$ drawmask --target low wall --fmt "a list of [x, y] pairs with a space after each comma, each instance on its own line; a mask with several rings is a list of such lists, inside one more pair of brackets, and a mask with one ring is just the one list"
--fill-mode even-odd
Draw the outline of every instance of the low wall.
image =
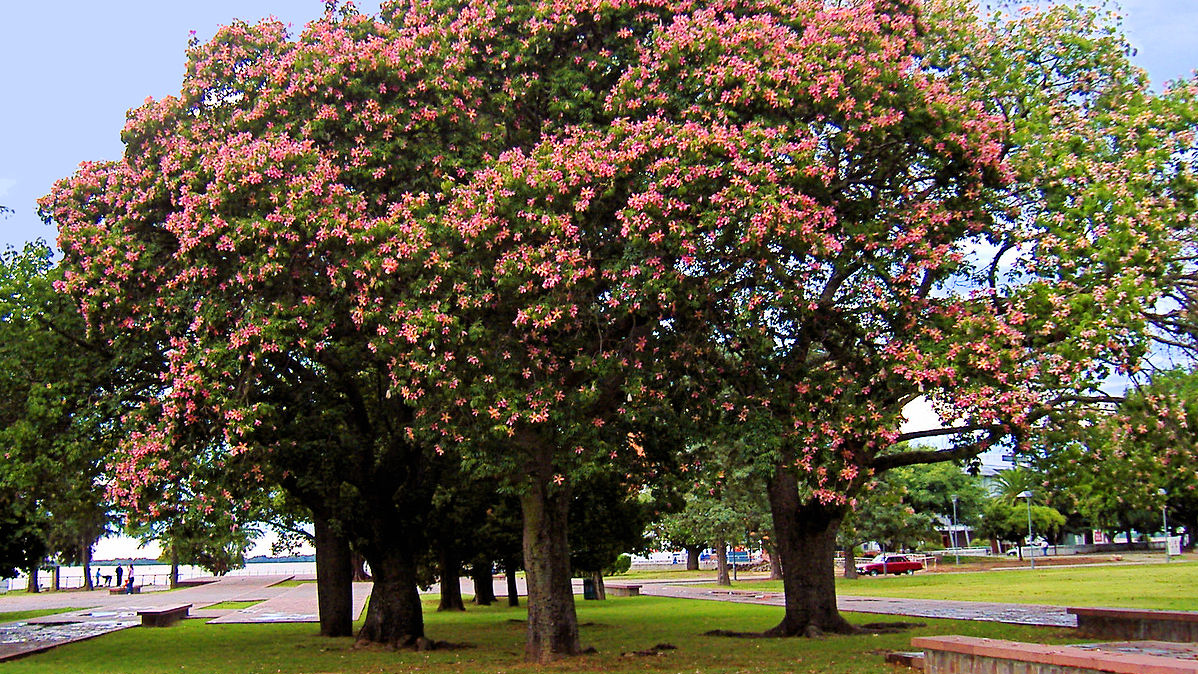
[[1071, 646], [1051, 646], [1002, 640], [959, 636], [919, 637], [912, 639], [912, 646], [924, 650], [924, 674], [1198, 674], [1198, 662], [1144, 654], [1103, 651]]
[[1198, 612], [1170, 611], [1137, 609], [1069, 608], [1067, 612], [1077, 616], [1079, 632], [1087, 636], [1107, 639], [1150, 640], [1177, 642], [1198, 642]]

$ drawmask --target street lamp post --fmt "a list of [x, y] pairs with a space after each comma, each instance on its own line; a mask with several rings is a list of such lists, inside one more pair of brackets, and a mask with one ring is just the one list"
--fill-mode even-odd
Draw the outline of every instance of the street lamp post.
[[1166, 562], [1170, 562], [1169, 539], [1170, 535], [1167, 518], [1167, 490], [1162, 488], [1157, 491], [1160, 496], [1165, 497], [1162, 506], [1162, 515], [1165, 540], [1165, 546], [1164, 546]]
[[955, 562], [958, 567], [959, 565], [959, 548], [957, 538], [957, 506], [959, 498], [957, 494], [952, 495], [953, 513], [952, 527], [950, 530], [951, 538], [955, 554]]
[[1030, 503], [1033, 493], [1029, 490], [1025, 490], [1018, 495], [1019, 498], [1025, 498], [1027, 505], [1028, 531], [1027, 543], [1029, 550], [1029, 558], [1031, 568], [1035, 569], [1035, 563], [1034, 552], [1031, 548], [1033, 532], [1032, 525], [1032, 519], [1030, 507]]

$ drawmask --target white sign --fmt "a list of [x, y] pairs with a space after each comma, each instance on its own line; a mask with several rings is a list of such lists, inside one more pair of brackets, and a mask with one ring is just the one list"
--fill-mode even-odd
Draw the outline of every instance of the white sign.
[[1167, 554], [1170, 556], [1176, 556], [1181, 555], [1181, 548], [1182, 536], [1169, 536], [1167, 539]]

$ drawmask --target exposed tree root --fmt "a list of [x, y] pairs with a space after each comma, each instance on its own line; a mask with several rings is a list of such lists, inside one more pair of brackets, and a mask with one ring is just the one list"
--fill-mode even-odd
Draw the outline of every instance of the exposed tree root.
[[399, 650], [412, 650], [420, 652], [442, 649], [467, 648], [472, 646], [464, 644], [453, 644], [449, 642], [438, 642], [423, 636], [405, 635], [388, 642], [379, 642], [366, 639], [358, 639], [352, 647], [356, 650], [369, 650], [373, 649], [394, 651]]
[[865, 624], [860, 626], [862, 630], [872, 633], [879, 634], [884, 634], [899, 633], [911, 629], [925, 627], [926, 623], [906, 622], [875, 622]]
[[834, 627], [823, 627], [810, 623], [801, 627], [791, 627], [784, 623], [763, 632], [740, 632], [725, 630], [714, 630], [703, 633], [703, 636], [712, 636], [734, 638], [785, 638], [790, 637], [821, 638], [829, 634], [854, 635], [874, 630], [863, 629], [846, 622]]
[[625, 653], [621, 653], [621, 657], [638, 656], [665, 656], [669, 651], [678, 650], [676, 646], [666, 643], [659, 643], [649, 649]]

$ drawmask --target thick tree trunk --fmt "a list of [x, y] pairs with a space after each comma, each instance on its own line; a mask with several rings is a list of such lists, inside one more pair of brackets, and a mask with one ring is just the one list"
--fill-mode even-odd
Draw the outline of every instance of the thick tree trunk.
[[353, 632], [353, 568], [348, 540], [329, 525], [327, 518], [314, 515], [318, 606], [321, 636], [330, 637], [352, 636]]
[[699, 570], [699, 559], [703, 546], [699, 545], [693, 545], [691, 546], [686, 546], [685, 549], [687, 555], [686, 568], [689, 571], [695, 571]]
[[726, 586], [731, 586], [731, 581], [729, 571], [727, 548], [726, 542], [722, 539], [716, 539], [715, 545], [717, 556], [717, 585]]
[[358, 643], [377, 643], [397, 647], [414, 646], [419, 649], [431, 649], [431, 643], [425, 638], [421, 603], [418, 592], [416, 568], [412, 553], [398, 540], [378, 537], [364, 552], [373, 572], [374, 582], [365, 620], [357, 636]]
[[595, 594], [595, 598], [598, 600], [606, 600], [606, 594], [603, 575], [601, 571], [588, 572], [594, 586]]
[[372, 578], [365, 568], [366, 564], [365, 558], [359, 553], [351, 550], [352, 582], [370, 582]]
[[461, 573], [461, 564], [452, 550], [447, 546], [443, 546], [439, 553], [440, 601], [437, 611], [464, 611], [465, 607], [461, 591], [460, 577]]
[[515, 607], [519, 606], [519, 598], [517, 580], [516, 575], [518, 566], [513, 560], [508, 560], [504, 566], [509, 607]]
[[483, 606], [488, 606], [495, 603], [497, 599], [494, 590], [494, 582], [491, 559], [481, 561], [477, 561], [472, 565], [471, 574], [472, 580], [475, 590], [474, 603]]
[[55, 564], [52, 569], [52, 582], [51, 589], [56, 592], [61, 589], [61, 567], [57, 564]]
[[555, 487], [545, 470], [534, 472], [534, 484], [521, 498], [523, 517], [523, 547], [528, 597], [528, 615], [525, 656], [527, 661], [544, 663], [579, 654], [581, 650], [570, 569], [567, 526], [570, 497], [567, 489]]
[[858, 578], [855, 563], [855, 546], [850, 544], [845, 547], [845, 560], [844, 577], [850, 579], [854, 579]]
[[170, 588], [176, 588], [179, 583], [179, 559], [177, 551], [172, 547], [170, 559], [169, 584]]
[[92, 552], [91, 545], [85, 543], [82, 547], [83, 555], [82, 562], [84, 577], [84, 583], [83, 588], [87, 590], [94, 590], [93, 579], [91, 570]]
[[804, 503], [799, 500], [796, 478], [792, 472], [779, 467], [767, 484], [779, 555], [782, 563], [785, 598], [785, 615], [780, 623], [765, 634], [772, 636], [818, 635], [824, 632], [849, 633], [856, 631], [838, 612], [836, 603], [834, 559], [836, 534], [844, 513], [843, 506], [826, 506], [816, 503]]
[[40, 592], [40, 587], [38, 575], [39, 570], [36, 566], [28, 569], [28, 574], [27, 593], [36, 593]]
[[770, 566], [770, 580], [782, 580], [783, 576], [782, 562], [775, 542], [771, 540], [763, 546], [765, 547], [769, 556]]

